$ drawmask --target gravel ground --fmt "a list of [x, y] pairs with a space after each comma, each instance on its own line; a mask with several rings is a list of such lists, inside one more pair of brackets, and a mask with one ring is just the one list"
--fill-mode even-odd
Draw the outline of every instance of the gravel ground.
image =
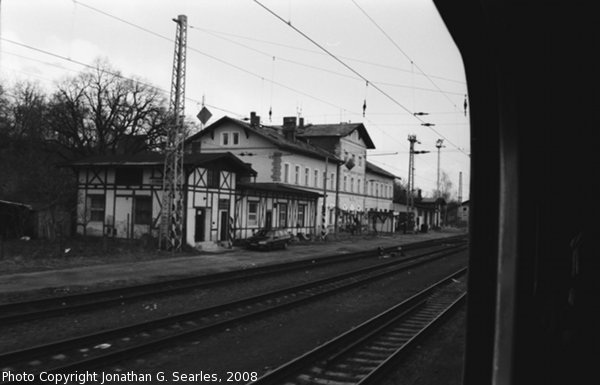
[[466, 257], [459, 258], [455, 256], [437, 261], [434, 265], [421, 266], [409, 271], [294, 309], [249, 323], [230, 328], [222, 332], [193, 340], [188, 343], [137, 358], [119, 365], [117, 369], [124, 372], [131, 371], [146, 373], [162, 371], [168, 374], [177, 371], [185, 373], [205, 373], [216, 374], [225, 382], [228, 372], [241, 372], [263, 374], [270, 368], [274, 368], [361, 323], [403, 300], [432, 283], [454, 271], [466, 263]]
[[[208, 289], [196, 289], [182, 294], [157, 296], [151, 299], [133, 300], [117, 305], [104, 306], [100, 309], [81, 312], [74, 314], [27, 322], [3, 327], [0, 336], [0, 352], [11, 351], [70, 337], [79, 336], [103, 330], [111, 329], [127, 324], [138, 323], [215, 305], [273, 290], [318, 279], [348, 271], [389, 261], [389, 258], [368, 258], [340, 264], [309, 268], [300, 271], [267, 278], [256, 278], [239, 281], [234, 284], [222, 285]], [[406, 255], [421, 254], [427, 250], [420, 250]]]
[[464, 360], [466, 307], [463, 305], [456, 313], [451, 316], [443, 326], [424, 338], [410, 356], [404, 361], [399, 363], [396, 371], [390, 373], [388, 377], [381, 385], [409, 384], [414, 385], [461, 385]]

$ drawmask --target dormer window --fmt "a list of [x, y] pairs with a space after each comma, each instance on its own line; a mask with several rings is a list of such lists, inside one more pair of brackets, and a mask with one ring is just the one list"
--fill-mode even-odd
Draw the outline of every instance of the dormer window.
[[227, 132], [225, 132], [221, 134], [221, 143], [224, 147], [225, 146], [229, 145], [229, 133]]

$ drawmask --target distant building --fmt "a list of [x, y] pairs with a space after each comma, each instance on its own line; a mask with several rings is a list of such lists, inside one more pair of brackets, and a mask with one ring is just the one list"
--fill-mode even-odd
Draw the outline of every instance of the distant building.
[[[375, 147], [362, 123], [318, 124], [304, 125], [303, 118], [285, 117], [282, 126], [261, 125], [259, 116], [251, 112], [250, 122], [224, 117], [186, 140], [186, 152], [190, 154], [229, 151], [248, 162], [257, 173], [256, 182], [275, 184], [320, 194], [316, 205], [319, 215], [317, 227], [325, 226], [328, 232], [334, 231], [336, 206], [338, 215], [337, 224], [340, 230], [354, 231], [369, 227], [370, 219], [377, 218], [375, 228], [379, 231], [393, 231], [393, 224], [385, 225], [384, 213], [392, 211], [393, 184], [395, 176], [372, 164], [368, 166], [366, 151]], [[368, 211], [381, 213], [369, 216]], [[325, 213], [321, 210], [325, 200]]]
[[446, 224], [449, 226], [464, 228], [468, 227], [469, 217], [469, 202], [468, 200], [461, 203], [455, 202], [448, 204], [446, 214]]

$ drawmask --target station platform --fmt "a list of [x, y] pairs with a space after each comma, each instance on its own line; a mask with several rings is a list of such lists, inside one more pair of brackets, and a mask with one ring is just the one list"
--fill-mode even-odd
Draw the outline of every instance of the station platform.
[[391, 234], [363, 236], [359, 235], [343, 237], [338, 240], [319, 241], [304, 243], [293, 243], [285, 250], [261, 251], [252, 251], [236, 247], [211, 253], [201, 253], [197, 255], [136, 262], [118, 263], [35, 272], [0, 275], [0, 294], [17, 293], [72, 287], [93, 287], [106, 284], [117, 286], [163, 280], [176, 277], [209, 275], [213, 273], [243, 269], [304, 259], [313, 259], [325, 256], [355, 252], [365, 250], [402, 245], [438, 238], [456, 236], [464, 233], [453, 231], [433, 231], [428, 233], [408, 234]]

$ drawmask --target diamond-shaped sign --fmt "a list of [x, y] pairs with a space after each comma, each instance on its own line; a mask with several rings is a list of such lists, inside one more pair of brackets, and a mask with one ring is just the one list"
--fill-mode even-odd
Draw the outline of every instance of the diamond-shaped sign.
[[206, 123], [212, 116], [212, 114], [206, 107], [202, 107], [201, 111], [197, 114], [197, 118], [203, 123], [201, 124], [206, 124]]

